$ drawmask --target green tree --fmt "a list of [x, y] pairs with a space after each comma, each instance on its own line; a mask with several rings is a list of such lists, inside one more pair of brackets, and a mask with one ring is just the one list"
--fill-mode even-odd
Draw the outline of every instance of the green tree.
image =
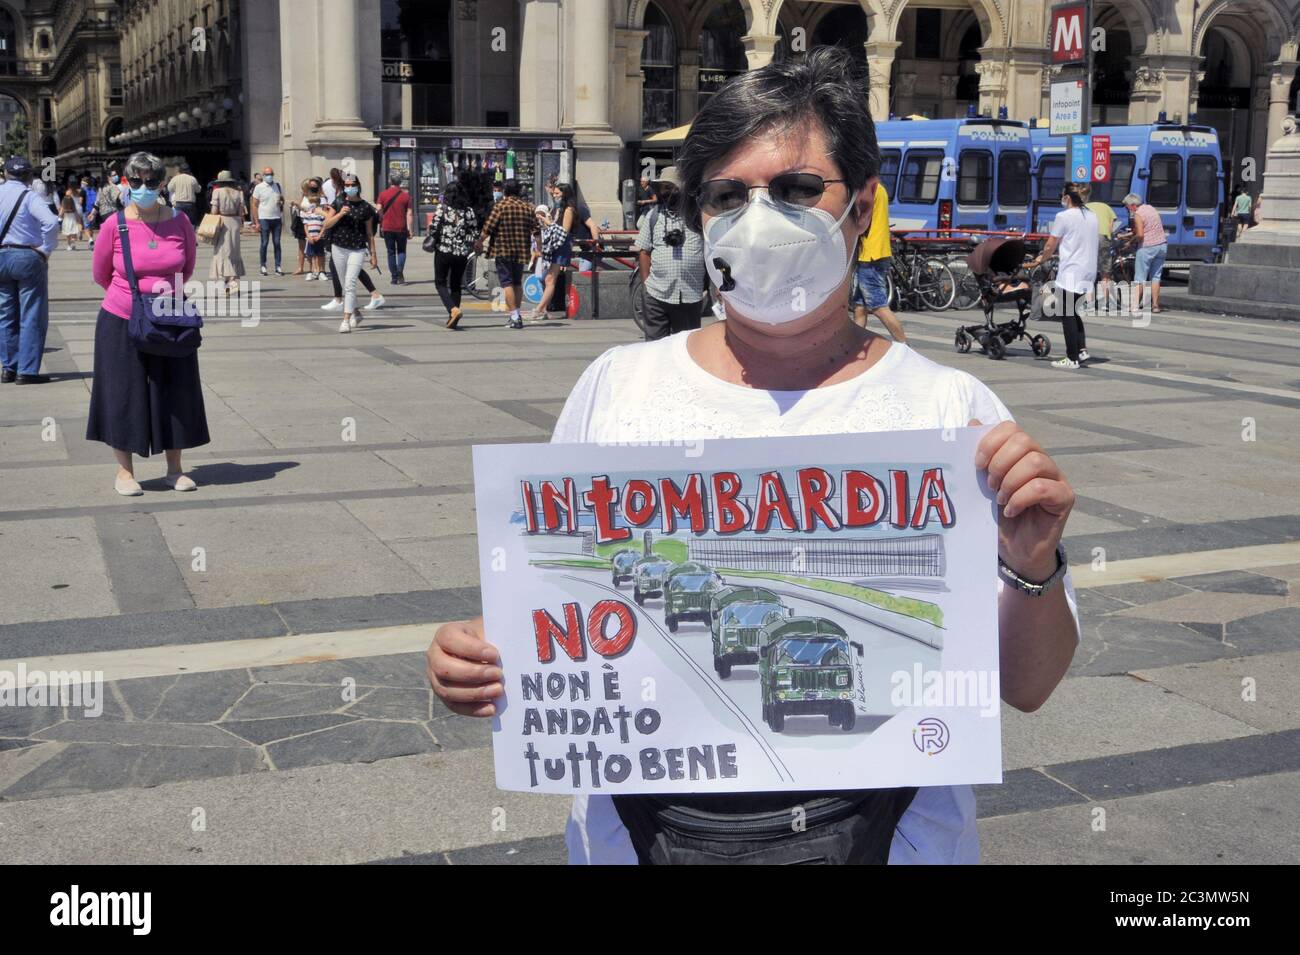
[[25, 117], [19, 116], [8, 129], [4, 144], [4, 154], [5, 158], [12, 156], [27, 156], [29, 146], [28, 125]]

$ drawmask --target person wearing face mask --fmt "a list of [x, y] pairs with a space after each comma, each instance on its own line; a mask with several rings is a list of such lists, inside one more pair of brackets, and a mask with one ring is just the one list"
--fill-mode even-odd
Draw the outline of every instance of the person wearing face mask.
[[[802, 56], [752, 69], [728, 81], [698, 112], [676, 160], [683, 199], [682, 218], [703, 234], [706, 266], [726, 304], [727, 319], [695, 331], [607, 350], [582, 374], [558, 418], [552, 441], [638, 444], [834, 433], [868, 453], [888, 454], [888, 438], [878, 432], [963, 427], [979, 421], [994, 425], [979, 443], [974, 462], [998, 497], [1000, 568], [988, 567], [989, 597], [999, 608], [1002, 699], [1025, 712], [1040, 707], [1066, 672], [1079, 639], [1078, 620], [1059, 542], [1075, 496], [1057, 465], [1012, 419], [999, 399], [972, 375], [936, 363], [844, 318], [855, 240], [869, 228], [880, 160], [866, 94], [866, 70], [845, 49], [821, 46]], [[858, 791], [645, 796], [576, 796], [566, 837], [571, 863], [663, 864], [669, 848], [691, 862], [727, 862], [742, 848], [748, 861], [794, 862], [814, 857], [850, 862], [969, 863], [979, 861], [974, 794], [968, 785]], [[484, 718], [495, 714], [507, 675], [480, 618], [441, 625], [427, 654], [427, 673], [435, 693], [456, 713]], [[685, 816], [730, 838], [683, 840], [676, 822]], [[815, 825], [789, 826], [801, 806]], [[764, 826], [762, 841], [744, 834]]]
[[1066, 182], [1059, 201], [1064, 209], [1053, 221], [1048, 239], [1039, 255], [1026, 265], [1026, 269], [1033, 269], [1055, 254], [1060, 255], [1054, 290], [1056, 313], [1062, 318], [1067, 355], [1051, 363], [1057, 369], [1078, 370], [1089, 358], [1086, 346], [1086, 336], [1081, 313], [1086, 306], [1086, 297], [1095, 287], [1097, 270], [1099, 224], [1096, 216], [1086, 205], [1080, 186]]
[[163, 295], [172, 291], [177, 281], [188, 282], [195, 268], [197, 238], [188, 217], [159, 202], [165, 168], [160, 158], [142, 151], [131, 156], [125, 167], [125, 180], [131, 199], [129, 206], [109, 220], [92, 258], [92, 278], [106, 290], [95, 326], [93, 378], [85, 439], [104, 443], [112, 447], [118, 466], [114, 486], [120, 496], [139, 496], [144, 492], [134, 473], [133, 455], [147, 456], [162, 452], [166, 459], [165, 486], [177, 491], [194, 491], [197, 484], [182, 471], [182, 451], [210, 442], [196, 351], [185, 357], [162, 357], [137, 350], [127, 333], [134, 303], [120, 231], [125, 229], [138, 291]]
[[260, 234], [259, 262], [261, 275], [267, 276], [267, 255], [268, 241], [274, 245], [274, 268], [276, 276], [283, 276], [281, 243], [283, 207], [283, 190], [275, 178], [273, 169], [268, 166], [263, 170], [261, 182], [253, 189], [251, 201], [251, 214], [254, 230]]
[[375, 240], [375, 228], [379, 218], [375, 208], [360, 196], [360, 181], [355, 174], [347, 174], [344, 178], [343, 194], [326, 216], [322, 230], [331, 237], [331, 269], [340, 278], [343, 295], [343, 318], [338, 332], [349, 333], [357, 327], [361, 320], [356, 303], [356, 288], [367, 250], [370, 266], [378, 269]]
[[222, 170], [210, 187], [210, 212], [221, 217], [221, 225], [215, 241], [210, 276], [214, 280], [224, 282], [228, 292], [237, 291], [239, 280], [246, 274], [240, 250], [240, 238], [246, 211], [242, 187], [229, 170]]
[[645, 291], [644, 306], [645, 336], [648, 341], [699, 328], [701, 323], [701, 307], [706, 279], [703, 238], [699, 231], [689, 226], [680, 214], [680, 182], [676, 168], [667, 166], [653, 183], [658, 204], [641, 220], [640, 230], [633, 248], [638, 251], [638, 265]]

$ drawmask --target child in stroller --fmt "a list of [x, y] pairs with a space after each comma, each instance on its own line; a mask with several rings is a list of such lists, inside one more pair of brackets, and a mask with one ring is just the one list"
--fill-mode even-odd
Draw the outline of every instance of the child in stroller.
[[[1022, 267], [1025, 260], [1025, 244], [1018, 238], [985, 240], [966, 257], [968, 268], [977, 281], [980, 289], [979, 303], [984, 315], [984, 324], [958, 327], [953, 345], [960, 354], [969, 352], [974, 342], [978, 342], [982, 351], [993, 359], [1002, 359], [1005, 355], [1006, 346], [1017, 339], [1028, 339], [1035, 357], [1044, 357], [1050, 353], [1050, 342], [1045, 336], [1038, 334], [1030, 336], [1026, 329], [1031, 310], [1033, 292], [1028, 275]], [[1014, 320], [999, 323], [994, 320], [994, 307], [999, 302], [1014, 302], [1018, 314]]]

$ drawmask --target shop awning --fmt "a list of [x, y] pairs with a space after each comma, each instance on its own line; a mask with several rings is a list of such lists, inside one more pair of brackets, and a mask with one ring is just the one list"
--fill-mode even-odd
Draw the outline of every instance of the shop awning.
[[681, 126], [650, 135], [642, 140], [642, 146], [678, 146], [682, 144], [690, 129], [690, 124]]

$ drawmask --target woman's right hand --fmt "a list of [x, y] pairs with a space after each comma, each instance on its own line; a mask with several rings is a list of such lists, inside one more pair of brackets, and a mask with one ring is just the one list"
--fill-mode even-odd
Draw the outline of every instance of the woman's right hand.
[[483, 617], [443, 624], [436, 632], [432, 643], [426, 654], [428, 679], [434, 692], [454, 712], [465, 716], [488, 717], [495, 715], [496, 707], [493, 701], [504, 693], [503, 674], [497, 649], [485, 640], [483, 628]]

